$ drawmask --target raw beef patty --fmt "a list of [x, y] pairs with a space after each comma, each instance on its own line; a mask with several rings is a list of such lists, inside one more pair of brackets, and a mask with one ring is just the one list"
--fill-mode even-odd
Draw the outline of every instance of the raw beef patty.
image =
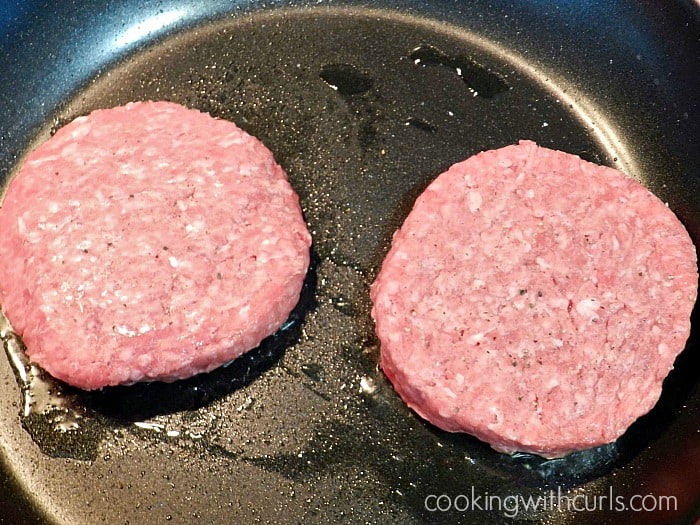
[[616, 440], [638, 417], [650, 410], [659, 397], [663, 381], [686, 342], [697, 289], [697, 270], [695, 248], [683, 226], [665, 205], [640, 184], [616, 170], [586, 162], [577, 157], [523, 141], [516, 145], [478, 154], [442, 173], [418, 199], [394, 240], [371, 291], [377, 333], [381, 343], [381, 366], [402, 398], [416, 412], [444, 430], [469, 432], [502, 452], [526, 451], [551, 458]]
[[283, 324], [298, 300], [309, 261], [310, 237], [301, 213], [298, 198], [270, 151], [259, 141], [229, 122], [169, 102], [144, 102], [98, 111], [72, 121], [29, 155], [8, 188], [0, 212], [0, 305], [16, 332], [22, 336], [30, 358], [54, 376], [83, 389], [154, 380], [171, 381], [214, 369], [255, 347]]

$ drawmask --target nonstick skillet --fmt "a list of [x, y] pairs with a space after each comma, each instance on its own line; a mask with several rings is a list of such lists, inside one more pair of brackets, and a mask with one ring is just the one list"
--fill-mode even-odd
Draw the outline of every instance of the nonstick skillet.
[[[20, 343], [3, 328], [7, 359], [0, 360], [0, 524], [55, 523], [505, 523], [694, 523], [700, 516], [700, 358], [697, 314], [686, 350], [678, 359], [656, 408], [633, 425], [616, 444], [549, 461], [529, 455], [504, 456], [468, 436], [447, 434], [421, 421], [402, 404], [378, 368], [378, 348], [369, 314], [368, 290], [396, 229], [423, 188], [449, 165], [479, 151], [528, 139], [618, 168], [645, 184], [673, 208], [697, 244], [700, 239], [700, 95], [700, 7], [691, 1], [540, 2], [536, 1], [393, 2], [74, 1], [5, 0], [0, 9], [0, 180], [7, 181], [26, 151], [75, 116], [132, 100], [169, 99], [233, 121], [265, 142], [289, 174], [314, 237], [313, 260], [302, 298], [285, 329], [227, 368], [169, 385], [156, 383], [84, 393], [56, 383], [23, 360]], [[531, 496], [548, 498], [527, 509], [522, 501]], [[647, 510], [621, 510], [620, 504]]]

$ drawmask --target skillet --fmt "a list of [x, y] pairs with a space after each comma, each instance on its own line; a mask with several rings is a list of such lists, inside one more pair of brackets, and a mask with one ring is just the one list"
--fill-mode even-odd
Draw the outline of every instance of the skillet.
[[[419, 420], [401, 403], [377, 367], [378, 349], [369, 314], [368, 289], [397, 227], [422, 189], [449, 165], [483, 149], [497, 148], [524, 138], [626, 171], [664, 199], [687, 227], [696, 245], [700, 239], [699, 71], [700, 10], [696, 3], [612, 0], [607, 2], [446, 2], [228, 2], [169, 0], [150, 2], [98, 0], [55, 2], [10, 0], [0, 8], [0, 179], [6, 182], [27, 150], [76, 115], [138, 99], [168, 99], [232, 120], [268, 144], [296, 187], [314, 239], [312, 265], [300, 303], [285, 329], [227, 368], [172, 385], [150, 384], [85, 393], [57, 384], [21, 360], [20, 344], [4, 331], [9, 360], [0, 361], [1, 522], [14, 524], [55, 523], [501, 523], [512, 520], [534, 523], [694, 523], [700, 516], [700, 362], [696, 313], [686, 351], [679, 358], [655, 410], [642, 418], [615, 444], [551, 461], [525, 455], [506, 457], [467, 436], [446, 434]], [[590, 502], [607, 494], [628, 503], [636, 495], [672, 495], [675, 506], [639, 512], [613, 510], [608, 500], [587, 510], [542, 505], [538, 508], [468, 508], [431, 511], [425, 508], [428, 495], [522, 497], [553, 494]], [[662, 500], [646, 499], [648, 506], [659, 506]]]

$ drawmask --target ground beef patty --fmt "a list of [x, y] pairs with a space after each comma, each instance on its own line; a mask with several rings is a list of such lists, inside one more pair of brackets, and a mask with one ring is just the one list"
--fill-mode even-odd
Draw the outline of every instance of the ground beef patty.
[[30, 358], [60, 380], [85, 389], [150, 380], [171, 381], [214, 369], [255, 347], [283, 324], [298, 300], [309, 261], [310, 236], [304, 222], [297, 197], [268, 148], [233, 124], [169, 102], [144, 102], [98, 111], [72, 121], [29, 155], [8, 189], [0, 211], [0, 305], [16, 331], [23, 337]]
[[551, 457], [614, 441], [640, 416], [650, 410], [659, 397], [662, 383], [689, 336], [689, 317], [696, 298], [697, 272], [695, 249], [685, 229], [670, 210], [639, 183], [612, 169], [586, 162], [577, 157], [523, 141], [518, 145], [481, 153], [443, 172], [421, 195], [394, 240], [371, 291], [377, 333], [381, 343], [381, 366], [403, 399], [416, 412], [444, 430], [469, 432], [502, 452], [524, 451]]

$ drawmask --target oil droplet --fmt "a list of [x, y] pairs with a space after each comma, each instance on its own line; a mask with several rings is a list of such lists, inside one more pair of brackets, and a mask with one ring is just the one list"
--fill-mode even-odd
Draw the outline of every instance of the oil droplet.
[[500, 75], [496, 74], [469, 57], [463, 56], [452, 57], [435, 47], [424, 43], [410, 52], [409, 57], [416, 65], [424, 67], [437, 66], [448, 68], [454, 71], [464, 82], [475, 97], [492, 98], [498, 94], [506, 91], [510, 88]]
[[248, 409], [253, 405], [255, 401], [253, 397], [249, 396], [248, 396], [243, 403], [236, 408], [237, 412], [241, 412]]
[[337, 91], [340, 95], [347, 96], [357, 95], [368, 91], [373, 85], [372, 79], [367, 75], [358, 70], [355, 66], [348, 64], [330, 64], [322, 67], [320, 77], [333, 89]]
[[165, 430], [165, 426], [161, 424], [157, 423], [140, 421], [132, 423], [138, 428], [144, 430], [148, 430], [156, 433], [160, 433]]
[[319, 382], [322, 378], [323, 370], [322, 366], [316, 363], [306, 363], [301, 366], [301, 371], [314, 382]]
[[428, 133], [434, 133], [438, 130], [429, 122], [423, 119], [418, 118], [414, 117], [409, 117], [406, 121], [405, 126], [412, 126], [421, 131]]
[[360, 389], [362, 393], [368, 394], [372, 394], [376, 391], [377, 387], [374, 381], [371, 377], [362, 377], [360, 381]]

